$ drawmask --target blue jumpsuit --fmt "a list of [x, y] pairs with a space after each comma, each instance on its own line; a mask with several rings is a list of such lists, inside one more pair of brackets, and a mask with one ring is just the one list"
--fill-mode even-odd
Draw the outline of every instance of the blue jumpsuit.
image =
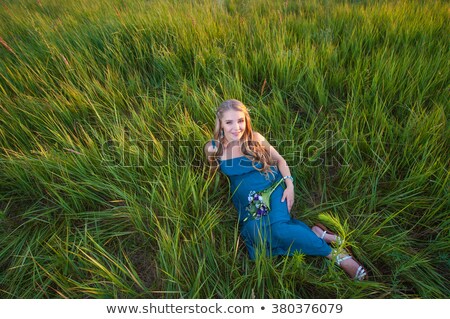
[[[248, 250], [250, 259], [254, 260], [258, 254], [265, 253], [267, 257], [279, 255], [292, 255], [297, 252], [307, 255], [326, 256], [331, 253], [331, 248], [324, 240], [320, 238], [304, 223], [291, 217], [287, 207], [287, 201], [281, 202], [284, 189], [280, 184], [271, 195], [270, 202], [271, 210], [269, 214], [256, 219], [250, 216], [247, 210], [249, 192], [253, 190], [257, 192], [267, 188], [282, 177], [276, 167], [272, 167], [274, 175], [261, 173], [252, 166], [252, 161], [244, 156], [219, 161], [219, 167], [222, 172], [229, 177], [231, 185], [232, 201], [238, 212], [240, 234]], [[255, 165], [260, 168], [261, 162]]]

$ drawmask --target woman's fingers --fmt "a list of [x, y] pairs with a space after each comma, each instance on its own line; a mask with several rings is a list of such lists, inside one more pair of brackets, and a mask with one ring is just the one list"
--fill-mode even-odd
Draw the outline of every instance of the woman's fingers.
[[285, 202], [283, 201], [287, 200], [287, 205], [289, 213], [290, 212], [294, 202], [293, 195], [294, 194], [291, 194], [285, 190], [282, 197], [281, 202]]
[[287, 203], [288, 211], [290, 212], [293, 205], [293, 200], [289, 198], [288, 197]]

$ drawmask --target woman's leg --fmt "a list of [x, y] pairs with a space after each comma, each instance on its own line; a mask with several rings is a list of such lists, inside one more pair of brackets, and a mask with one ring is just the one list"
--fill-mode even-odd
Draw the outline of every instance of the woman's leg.
[[[329, 259], [334, 261], [343, 269], [347, 272], [351, 278], [360, 280], [365, 279], [367, 275], [366, 271], [362, 265], [358, 262], [349, 254], [338, 253], [334, 250], [334, 256], [333, 253], [326, 256]], [[328, 243], [335, 243], [340, 241], [339, 236], [329, 231], [325, 231], [324, 226], [319, 224], [312, 227], [311, 230], [320, 238], [324, 239]]]
[[367, 273], [364, 267], [350, 255], [341, 253], [334, 255], [331, 253], [325, 257], [337, 263], [352, 279], [361, 280], [367, 279]]
[[298, 220], [291, 219], [289, 222], [280, 222], [271, 225], [270, 236], [273, 247], [283, 248], [287, 251], [293, 252], [298, 251], [306, 255], [319, 256], [328, 256], [331, 252], [331, 248], [324, 240], [320, 238], [304, 223]]
[[325, 231], [321, 228], [317, 226], [313, 226], [311, 229], [319, 238], [323, 238], [327, 243], [336, 243], [338, 239], [338, 236], [335, 234], [328, 232], [325, 233], [325, 235], [323, 235]]

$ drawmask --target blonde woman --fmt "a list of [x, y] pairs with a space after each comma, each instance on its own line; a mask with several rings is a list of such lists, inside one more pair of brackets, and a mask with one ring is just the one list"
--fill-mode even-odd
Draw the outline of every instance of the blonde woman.
[[308, 255], [323, 256], [334, 260], [353, 278], [360, 280], [367, 278], [366, 270], [351, 255], [334, 253], [332, 249], [328, 244], [335, 242], [339, 239], [335, 234], [326, 231], [323, 226], [315, 226], [311, 229], [301, 221], [291, 218], [290, 211], [294, 202], [294, 180], [291, 176], [290, 170], [285, 160], [268, 142], [262, 135], [252, 130], [251, 120], [247, 109], [243, 103], [235, 99], [225, 101], [220, 105], [216, 113], [216, 120], [214, 132], [214, 139], [205, 144], [205, 152], [210, 165], [211, 171], [219, 170], [229, 178], [231, 187], [232, 201], [238, 212], [240, 233], [248, 250], [250, 259], [254, 260], [259, 252], [267, 256], [284, 255], [291, 255], [298, 252]]

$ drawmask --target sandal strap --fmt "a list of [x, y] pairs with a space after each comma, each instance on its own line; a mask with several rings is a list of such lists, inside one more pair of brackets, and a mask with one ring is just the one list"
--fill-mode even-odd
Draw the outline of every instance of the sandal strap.
[[[332, 251], [332, 255], [335, 262], [338, 266], [341, 266], [341, 263], [346, 260], [350, 259], [354, 259], [353, 256], [344, 250], [344, 254], [343, 256], [341, 251], [341, 254], [338, 249], [333, 249]], [[353, 278], [355, 280], [361, 281], [365, 279], [367, 277], [367, 273], [365, 268], [357, 261], [356, 261], [359, 265]]]
[[364, 279], [364, 276], [365, 278], [367, 274], [363, 266], [359, 266], [356, 273], [354, 278], [355, 280], [359, 280], [360, 281]]
[[327, 233], [327, 232], [328, 231], [324, 230], [321, 236], [321, 239], [325, 239], [324, 238]]
[[347, 255], [343, 257], [341, 257], [337, 256], [336, 258], [336, 262], [339, 267], [343, 261], [353, 258], [352, 257], [351, 255]]

